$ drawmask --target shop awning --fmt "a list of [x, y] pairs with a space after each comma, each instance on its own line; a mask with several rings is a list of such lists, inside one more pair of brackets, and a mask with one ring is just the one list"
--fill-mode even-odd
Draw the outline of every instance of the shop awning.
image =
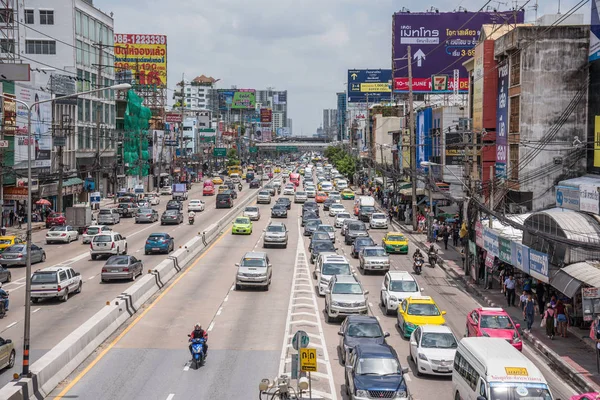
[[85, 182], [81, 179], [76, 177], [74, 178], [70, 178], [63, 181], [63, 187], [65, 187], [82, 184]]
[[588, 285], [592, 287], [600, 287], [600, 263], [593, 261], [586, 262], [581, 262], [569, 265], [559, 269], [550, 282], [551, 285], [564, 294], [569, 297], [573, 297], [578, 292], [582, 285]]
[[[400, 194], [404, 196], [408, 196], [411, 197], [412, 195], [412, 189], [410, 188], [406, 189], [403, 189], [399, 191]], [[417, 191], [417, 196], [421, 196], [425, 194], [425, 190], [422, 188], [417, 188], [416, 193]]]

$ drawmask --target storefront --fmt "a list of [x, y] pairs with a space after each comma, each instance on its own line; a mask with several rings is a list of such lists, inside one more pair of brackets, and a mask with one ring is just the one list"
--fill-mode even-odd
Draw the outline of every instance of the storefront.
[[[78, 178], [70, 178], [63, 181], [62, 196], [63, 194], [63, 209], [82, 201], [86, 203], [87, 199], [79, 197], [84, 194], [84, 183], [82, 179]], [[48, 200], [52, 203], [52, 209], [56, 211], [56, 206], [58, 198], [58, 182], [52, 182], [40, 186], [39, 192], [37, 198], [44, 198]]]

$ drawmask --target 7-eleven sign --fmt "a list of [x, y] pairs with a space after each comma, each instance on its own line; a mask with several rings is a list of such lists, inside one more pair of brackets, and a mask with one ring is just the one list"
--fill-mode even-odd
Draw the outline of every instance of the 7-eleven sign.
[[447, 91], [448, 89], [448, 76], [446, 75], [433, 75], [432, 78], [432, 91]]

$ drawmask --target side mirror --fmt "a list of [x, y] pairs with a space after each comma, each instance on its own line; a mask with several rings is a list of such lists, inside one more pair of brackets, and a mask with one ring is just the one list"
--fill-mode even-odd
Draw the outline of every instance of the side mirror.
[[346, 365], [346, 369], [349, 371], [352, 371], [353, 370], [353, 366], [351, 365]]
[[186, 336], [191, 337], [191, 335], [189, 334]]
[[424, 288], [420, 288], [421, 293], [423, 290], [424, 292]]
[[235, 266], [238, 267], [241, 265], [239, 263], [235, 263]]
[[342, 331], [338, 331], [338, 335], [340, 336], [344, 336], [344, 333]]
[[521, 325], [522, 324], [517, 324], [519, 323], [515, 324], [515, 326], [517, 330], [520, 329]]
[[128, 239], [126, 237], [122, 237], [123, 241], [124, 240]]
[[411, 341], [410, 344], [412, 346], [417, 346], [417, 342], [415, 341]]
[[5, 342], [7, 344], [12, 343], [12, 340], [10, 339], [6, 339]]
[[408, 373], [409, 372], [409, 368], [408, 367], [404, 367], [403, 369], [402, 367], [402, 373], [403, 375]]
[[75, 276], [81, 276], [81, 273], [79, 272], [75, 272]]
[[384, 338], [390, 337], [390, 333], [388, 332], [384, 332]]
[[326, 294], [330, 294], [331, 292], [332, 291], [328, 288], [327, 288], [324, 290]]
[[369, 293], [369, 291], [367, 290], [363, 292], [365, 293], [363, 294], [368, 295]]
[[272, 267], [272, 264], [268, 264], [268, 267]]
[[442, 315], [446, 315], [446, 311], [442, 311]]

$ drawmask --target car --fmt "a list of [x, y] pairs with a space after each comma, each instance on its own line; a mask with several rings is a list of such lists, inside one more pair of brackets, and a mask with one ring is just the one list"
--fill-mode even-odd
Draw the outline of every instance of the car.
[[67, 301], [71, 293], [80, 293], [82, 289], [83, 284], [80, 272], [75, 272], [72, 268], [64, 266], [55, 266], [38, 270], [33, 273], [31, 277], [31, 292], [30, 297], [32, 302], [37, 303], [40, 299], [55, 298], [59, 298], [63, 303]]
[[179, 210], [173, 209], [168, 209], [163, 212], [160, 219], [161, 225], [174, 224], [179, 224], [183, 223], [184, 219], [183, 213]]
[[116, 209], [112, 208], [104, 208], [99, 210], [97, 217], [97, 224], [102, 225], [108, 225], [108, 224], [112, 225], [116, 224], [120, 222], [120, 214]]
[[72, 241], [77, 241], [79, 238], [79, 234], [78, 230], [73, 227], [69, 225], [63, 226], [54, 226], [46, 233], [45, 238], [46, 244], [59, 243], [69, 243]]
[[112, 280], [135, 280], [137, 276], [143, 275], [143, 263], [135, 257], [131, 255], [116, 255], [108, 258], [101, 271], [100, 281], [103, 283]]
[[161, 195], [172, 195], [172, 187], [170, 186], [164, 186], [159, 189], [160, 196]]
[[521, 337], [519, 332], [520, 324], [514, 322], [505, 310], [501, 308], [491, 307], [480, 307], [467, 314], [466, 323], [466, 328], [465, 337], [494, 337], [504, 339], [513, 345], [517, 350], [522, 351], [523, 345]]
[[354, 276], [342, 275], [334, 275], [330, 281], [325, 296], [325, 306], [326, 320], [329, 324], [335, 319], [341, 317], [345, 317], [349, 315], [367, 315], [368, 311], [367, 296], [369, 292], [363, 289], [362, 285], [358, 282]]
[[138, 201], [136, 205], [137, 205], [138, 211], [141, 208], [146, 208], [150, 207], [150, 204], [148, 200], [144, 199], [139, 201]]
[[388, 227], [388, 220], [387, 216], [383, 213], [373, 213], [371, 216], [369, 223], [370, 227], [375, 229], [376, 228], [380, 228], [387, 229]]
[[329, 235], [329, 239], [333, 242], [335, 241], [335, 230], [333, 226], [332, 225], [324, 224], [320, 224], [315, 231], [316, 232], [325, 232]]
[[283, 190], [283, 195], [293, 195], [295, 194], [296, 186], [293, 184], [286, 184]]
[[275, 204], [279, 204], [284, 205], [289, 211], [291, 208], [291, 202], [289, 198], [285, 197], [280, 197], [277, 199]]
[[286, 225], [282, 223], [278, 222], [272, 222], [265, 228], [264, 232], [263, 245], [264, 248], [276, 246], [280, 246], [287, 249], [288, 239], [288, 231]]
[[346, 245], [351, 245], [357, 237], [367, 237], [368, 235], [367, 229], [364, 223], [360, 221], [350, 220], [345, 230], [345, 234], [344, 241]]
[[229, 194], [233, 200], [238, 198], [238, 196], [237, 192], [233, 189], [229, 189], [222, 193], [225, 194]]
[[153, 223], [159, 220], [159, 215], [157, 211], [155, 209], [151, 208], [140, 208], [137, 213], [135, 219], [135, 223], [137, 223], [148, 222]]
[[149, 200], [148, 200], [151, 206], [158, 205], [160, 204], [160, 197], [155, 194], [149, 194], [148, 197]]
[[324, 191], [322, 192], [328, 193], [334, 190], [332, 182], [328, 181], [321, 181], [318, 186], [319, 190]]
[[113, 230], [111, 228], [105, 225], [91, 225], [86, 229], [82, 235], [82, 243], [85, 244], [90, 244], [95, 235], [102, 233]]
[[332, 200], [333, 200], [334, 203], [341, 203], [342, 200], [340, 195], [336, 193], [330, 192], [329, 196], [328, 198]]
[[306, 187], [305, 190], [308, 199], [309, 198], [315, 198], [317, 193], [315, 187], [313, 186], [308, 186], [310, 187]]
[[390, 258], [389, 256], [382, 247], [373, 245], [374, 246], [366, 246], [361, 248], [358, 255], [359, 261], [359, 267], [363, 272], [364, 275], [366, 275], [371, 271], [381, 271], [385, 272], [389, 271], [390, 267]]
[[0, 369], [11, 369], [15, 366], [16, 352], [14, 348], [14, 345], [11, 339], [5, 339], [0, 336]]
[[380, 304], [383, 309], [385, 314], [389, 315], [398, 309], [398, 305], [405, 299], [409, 297], [416, 297], [420, 296], [423, 290], [419, 285], [415, 278], [407, 271], [389, 271], [386, 274], [382, 283], [380, 294]]
[[315, 216], [311, 218], [306, 220], [304, 224], [304, 227], [303, 236], [310, 236], [315, 232], [318, 227], [318, 226], [322, 224], [322, 221]]
[[205, 210], [205, 202], [201, 200], [195, 199], [193, 199], [189, 201], [187, 210], [188, 212], [192, 211], [197, 212], [201, 212]]
[[329, 240], [325, 240], [321, 241], [315, 241], [311, 242], [310, 249], [310, 262], [314, 264], [319, 254], [323, 252], [336, 252], [337, 250], [334, 243]]
[[213, 184], [218, 185], [224, 184], [223, 183], [223, 179], [219, 176], [215, 177], [213, 177], [212, 180]]
[[228, 190], [229, 190], [229, 186], [225, 185], [220, 185], [217, 190], [218, 195], [219, 194], [223, 193]]
[[306, 211], [311, 211], [317, 214], [318, 215], [320, 214], [319, 210], [319, 206], [315, 201], [309, 200], [305, 202], [302, 207], [302, 213], [304, 213]]
[[126, 237], [122, 236], [119, 232], [109, 231], [108, 232], [96, 235], [93, 239], [90, 245], [90, 251], [91, 259], [94, 260], [99, 256], [105, 256], [127, 254], [127, 244]]
[[144, 248], [144, 254], [146, 255], [156, 253], [163, 253], [167, 254], [174, 249], [174, 238], [166, 233], [151, 233], [146, 240]]
[[249, 188], [252, 189], [259, 188], [261, 185], [261, 181], [257, 179], [253, 179], [249, 184]]
[[342, 199], [345, 200], [354, 200], [355, 198], [355, 194], [351, 189], [347, 188], [346, 188], [342, 190], [340, 194]]
[[354, 315], [348, 315], [342, 323], [338, 335], [340, 336], [338, 348], [342, 364], [345, 364], [350, 354], [356, 346], [367, 344], [382, 344], [386, 343], [386, 339], [390, 334], [383, 331], [376, 317], [372, 316]]
[[7, 268], [0, 265], [0, 282], [4, 283], [7, 282], [11, 282], [12, 278], [12, 276], [11, 271]]
[[169, 200], [166, 206], [166, 210], [175, 210], [179, 211], [183, 210], [183, 204], [181, 201], [177, 200]]
[[[0, 255], [0, 264], [4, 267], [21, 266], [25, 266], [27, 261], [27, 249], [25, 243], [19, 243], [21, 244], [16, 244], [5, 249]], [[34, 244], [31, 244], [31, 264], [46, 261], [46, 253], [42, 248]]]
[[66, 218], [64, 213], [54, 212], [52, 212], [47, 216], [45, 224], [46, 228], [49, 228], [53, 226], [62, 226], [66, 224]]
[[316, 213], [312, 211], [305, 211], [307, 212], [303, 212], [301, 220], [301, 226], [305, 226], [306, 222], [307, 221], [313, 219], [319, 219], [319, 215]]
[[334, 217], [339, 213], [341, 212], [345, 212], [345, 209], [343, 205], [342, 204], [334, 203], [336, 204], [331, 204], [329, 208], [329, 216]]
[[272, 207], [271, 212], [271, 217], [276, 218], [287, 218], [288, 214], [288, 210], [286, 206], [282, 204], [276, 204]]
[[327, 288], [332, 277], [336, 275], [353, 275], [354, 271], [351, 267], [349, 262], [343, 255], [339, 255], [334, 252], [321, 252], [317, 259], [313, 273], [313, 277], [317, 280], [317, 292], [320, 296], [324, 296]]
[[411, 296], [402, 300], [398, 306], [397, 321], [397, 325], [403, 336], [407, 339], [418, 326], [427, 324], [436, 325], [442, 325], [446, 323], [444, 316], [447, 313], [444, 311], [440, 311], [434, 300], [429, 296]]
[[333, 199], [334, 198], [328, 197], [323, 203], [323, 210], [325, 211], [329, 211], [331, 205], [337, 202]]
[[268, 292], [272, 277], [272, 265], [267, 254], [263, 252], [249, 252], [244, 255], [239, 263], [235, 264], [237, 268], [235, 283], [235, 290], [240, 290], [244, 287], [261, 287]]
[[317, 203], [324, 203], [327, 199], [328, 196], [327, 195], [325, 192], [320, 191], [316, 193], [315, 199]]
[[257, 196], [257, 204], [270, 204], [271, 202], [271, 196], [269, 191], [267, 190], [260, 190]]
[[330, 240], [330, 237], [328, 233], [323, 231], [319, 232], [316, 231], [312, 233], [310, 237], [309, 248], [312, 246], [312, 243], [317, 241], [324, 240]]
[[137, 213], [139, 209], [137, 203], [120, 203], [116, 209], [122, 218], [130, 218], [134, 217]]
[[357, 258], [359, 257], [359, 254], [362, 249], [363, 248], [369, 246], [374, 246], [375, 244], [374, 240], [371, 237], [367, 236], [368, 237], [357, 237], [353, 242], [351, 248], [351, 253], [352, 257]]
[[369, 222], [371, 218], [371, 215], [376, 212], [376, 211], [375, 207], [371, 206], [363, 205], [359, 207], [358, 214], [358, 219], [365, 222]]
[[259, 221], [261, 216], [260, 212], [260, 208], [255, 206], [248, 206], [246, 207], [245, 207], [242, 215], [249, 218], [253, 221]]
[[347, 212], [344, 211], [344, 212], [337, 213], [336, 216], [335, 220], [334, 225], [336, 228], [341, 228], [345, 219], [349, 219], [352, 218], [351, 214]]
[[273, 184], [268, 184], [263, 187], [263, 190], [265, 190], [269, 192], [271, 196], [275, 196], [277, 192], [277, 190]]
[[238, 184], [236, 183], [240, 183], [240, 175], [236, 173], [234, 173], [230, 175], [230, 177], [232, 182]]
[[220, 193], [222, 194], [217, 194], [216, 201], [216, 208], [233, 208], [233, 199], [230, 194], [226, 193]]
[[382, 246], [387, 253], [393, 253], [408, 254], [409, 250], [409, 246], [407, 238], [403, 234], [399, 232], [389, 232], [382, 238]]
[[231, 223], [233, 224], [232, 229], [232, 234], [248, 234], [248, 235], [252, 234], [252, 230], [253, 226], [252, 222], [250, 218], [241, 216], [242, 217], [238, 217]]
[[297, 191], [294, 196], [294, 203], [303, 203], [307, 201], [307, 195], [305, 191]]
[[423, 325], [415, 329], [411, 335], [410, 340], [409, 354], [410, 358], [415, 364], [416, 375], [419, 376], [423, 374], [443, 376], [447, 376], [452, 375], [455, 355], [458, 345], [458, 341], [449, 327], [442, 325]]
[[343, 179], [338, 179], [335, 185], [335, 186], [337, 190], [343, 190], [348, 188], [348, 183], [347, 181]]

